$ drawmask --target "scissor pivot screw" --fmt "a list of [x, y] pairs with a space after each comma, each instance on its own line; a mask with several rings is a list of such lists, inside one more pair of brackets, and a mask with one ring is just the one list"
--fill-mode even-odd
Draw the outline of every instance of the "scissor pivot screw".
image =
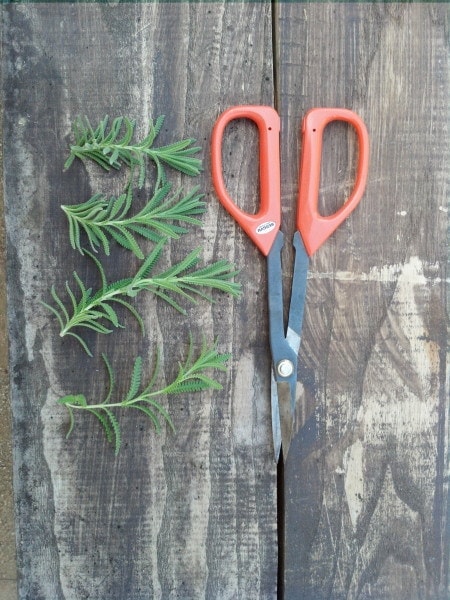
[[294, 371], [294, 366], [293, 364], [290, 360], [286, 359], [282, 359], [277, 365], [277, 372], [279, 376], [284, 377], [288, 377], [292, 375]]

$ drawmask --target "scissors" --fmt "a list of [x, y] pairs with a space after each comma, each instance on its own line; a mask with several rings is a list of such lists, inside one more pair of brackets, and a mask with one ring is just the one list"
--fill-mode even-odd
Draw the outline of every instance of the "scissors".
[[[283, 314], [282, 271], [281, 256], [284, 240], [283, 234], [280, 230], [281, 220], [280, 163], [279, 145], [280, 119], [276, 110], [268, 106], [248, 106], [231, 107], [220, 115], [213, 128], [211, 144], [211, 164], [213, 184], [220, 202], [241, 227], [267, 259], [268, 306], [269, 310], [269, 336], [272, 359], [271, 388], [272, 429], [275, 460], [279, 462], [281, 451], [285, 463], [293, 435], [297, 380], [298, 358], [305, 301], [309, 259], [351, 213], [355, 209], [364, 193], [368, 170], [369, 140], [367, 130], [361, 118], [350, 110], [338, 108], [314, 108], [305, 115], [302, 124], [302, 148], [296, 224], [297, 228], [293, 238], [295, 256], [288, 321], [286, 329]], [[260, 202], [259, 209], [254, 215], [241, 210], [228, 194], [223, 178], [222, 147], [225, 128], [231, 121], [243, 118], [250, 119], [257, 125], [259, 134], [259, 156]], [[331, 216], [320, 216], [318, 209], [323, 133], [326, 126], [333, 121], [344, 121], [353, 126], [357, 135], [359, 152], [355, 184], [352, 192], [343, 205]]]

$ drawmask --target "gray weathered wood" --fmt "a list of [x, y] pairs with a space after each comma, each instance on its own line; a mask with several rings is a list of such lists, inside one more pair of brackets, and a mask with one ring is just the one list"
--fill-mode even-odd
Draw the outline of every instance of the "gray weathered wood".
[[[360, 600], [439, 599], [448, 598], [447, 446], [448, 382], [447, 354], [449, 99], [448, 7], [443, 3], [277, 3], [259, 2], [165, 3], [139, 4], [15, 4], [2, 6], [5, 125], [5, 192], [8, 263], [8, 305], [20, 598], [29, 600], [272, 599], [277, 597], [277, 544], [276, 475], [271, 446], [265, 265], [263, 258], [217, 202], [209, 176], [209, 138], [215, 118], [225, 107], [242, 103], [276, 104], [282, 117], [283, 230], [293, 234], [298, 178], [299, 129], [303, 112], [314, 106], [344, 106], [357, 111], [368, 125], [372, 148], [369, 185], [361, 206], [312, 259], [300, 365], [298, 428], [285, 470], [284, 600], [356, 599]], [[95, 358], [86, 357], [74, 340], [59, 339], [56, 323], [38, 302], [47, 299], [52, 282], [60, 291], [74, 268], [92, 285], [98, 284], [94, 266], [69, 248], [67, 225], [59, 205], [84, 200], [96, 191], [119, 192], [124, 179], [78, 163], [62, 173], [73, 117], [85, 113], [94, 122], [105, 114], [133, 116], [144, 130], [147, 117], [167, 114], [160, 143], [195, 135], [203, 149], [204, 173], [196, 182], [170, 174], [175, 186], [201, 184], [209, 204], [202, 228], [171, 244], [164, 264], [180, 259], [188, 248], [204, 245], [204, 261], [226, 258], [240, 267], [244, 293], [239, 302], [216, 294], [216, 304], [190, 308], [188, 320], [150, 297], [138, 299], [148, 331], [143, 339], [135, 322], [126, 316], [126, 329], [104, 337], [89, 336]], [[135, 354], [143, 355], [149, 368], [156, 346], [163, 347], [164, 376], [169, 380], [186, 352], [190, 330], [196, 339], [220, 337], [220, 348], [233, 354], [231, 371], [222, 377], [223, 391], [166, 400], [178, 431], [157, 436], [139, 415], [122, 416], [124, 445], [117, 460], [94, 420], [80, 417], [71, 438], [66, 441], [67, 415], [55, 402], [63, 394], [82, 391], [92, 400], [102, 395], [106, 379], [100, 356], [106, 351], [126, 387]], [[256, 135], [249, 123], [236, 123], [227, 130], [224, 150], [228, 191], [249, 211], [257, 207]], [[353, 132], [337, 124], [326, 130], [322, 180], [321, 210], [331, 213], [350, 190], [356, 149]], [[105, 264], [111, 279], [128, 275], [138, 263], [117, 247]], [[301, 425], [314, 414], [319, 430], [312, 444], [302, 441]], [[279, 59], [275, 66], [278, 89], [273, 91], [272, 25]], [[284, 251], [286, 293], [289, 289], [292, 251]]]
[[[277, 581], [276, 474], [270, 443], [267, 340], [264, 334], [263, 260], [236, 229], [211, 192], [208, 151], [212, 124], [221, 110], [237, 102], [273, 103], [270, 4], [264, 3], [159, 4], [19, 4], [3, 6], [5, 78], [5, 193], [8, 240], [8, 285], [14, 437], [15, 485], [21, 599], [38, 600], [95, 598], [99, 600], [275, 598]], [[60, 291], [74, 268], [94, 286], [99, 282], [89, 260], [70, 250], [66, 223], [59, 205], [85, 200], [95, 191], [117, 192], [124, 181], [76, 163], [67, 173], [61, 172], [70, 138], [70, 124], [78, 114], [87, 114], [93, 123], [105, 114], [134, 116], [143, 131], [148, 117], [166, 113], [166, 124], [159, 141], [164, 144], [184, 136], [196, 136], [203, 149], [205, 173], [194, 182], [172, 176], [175, 186], [201, 184], [209, 204], [203, 227], [171, 245], [164, 262], [177, 260], [199, 244], [203, 246], [205, 262], [224, 258], [250, 268], [241, 279], [245, 291], [239, 302], [216, 293], [213, 307], [206, 302], [189, 310], [187, 319], [150, 297], [138, 299], [148, 330], [143, 340], [136, 324], [126, 316], [126, 329], [102, 338], [89, 337], [95, 358], [85, 356], [75, 340], [59, 340], [56, 321], [38, 303], [48, 299], [52, 282]], [[223, 392], [195, 394], [166, 401], [178, 433], [157, 435], [139, 415], [123, 415], [123, 447], [117, 460], [94, 420], [80, 418], [70, 439], [66, 441], [67, 416], [55, 401], [66, 393], [84, 393], [92, 400], [102, 395], [106, 380], [99, 353], [106, 351], [125, 387], [135, 354], [142, 353], [149, 367], [157, 345], [163, 348], [165, 378], [172, 378], [187, 350], [189, 330], [200, 343], [203, 334], [209, 342], [219, 335], [221, 350], [234, 354], [230, 372], [222, 377]], [[255, 195], [245, 171], [254, 167], [246, 159], [248, 131], [227, 140], [230, 187], [242, 197]], [[117, 247], [105, 264], [111, 279], [129, 275], [138, 263]]]
[[[446, 298], [448, 286], [448, 170], [450, 151], [448, 140], [449, 84], [448, 4], [395, 4], [283, 3], [278, 6], [279, 102], [283, 128], [283, 195], [287, 224], [292, 221], [298, 166], [298, 134], [302, 114], [312, 106], [341, 106], [356, 110], [367, 124], [371, 140], [370, 178], [365, 197], [355, 213], [312, 258], [301, 354], [302, 385], [299, 391], [298, 428], [316, 410], [320, 435], [309, 447], [296, 436], [286, 465], [285, 566], [285, 600], [447, 598], [448, 530], [446, 498], [448, 388]], [[350, 190], [353, 174], [348, 165], [356, 154], [354, 135], [338, 125], [327, 130], [322, 177], [322, 210], [332, 212]]]

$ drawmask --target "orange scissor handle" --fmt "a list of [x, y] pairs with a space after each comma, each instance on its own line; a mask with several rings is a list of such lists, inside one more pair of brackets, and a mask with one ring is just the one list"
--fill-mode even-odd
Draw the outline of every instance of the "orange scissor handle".
[[[364, 192], [368, 173], [369, 141], [367, 130], [361, 118], [350, 110], [335, 108], [314, 108], [305, 115], [302, 126], [303, 137], [300, 170], [300, 181], [297, 218], [297, 227], [301, 234], [306, 250], [310, 256], [316, 251], [357, 206]], [[358, 137], [359, 153], [356, 181], [352, 193], [340, 209], [331, 216], [321, 216], [318, 211], [323, 132], [326, 126], [332, 121], [344, 121], [352, 125], [355, 129]]]
[[[273, 108], [266, 106], [253, 106], [249, 105], [229, 108], [220, 115], [213, 128], [211, 144], [211, 163], [212, 177], [215, 189], [221, 203], [224, 207], [233, 217], [264, 255], [268, 255], [280, 226], [281, 217], [279, 140], [280, 124], [279, 116]], [[230, 197], [226, 189], [223, 177], [222, 154], [222, 145], [225, 128], [233, 120], [244, 118], [251, 120], [257, 125], [259, 133], [260, 195], [260, 206], [257, 214], [250, 214], [240, 209]]]

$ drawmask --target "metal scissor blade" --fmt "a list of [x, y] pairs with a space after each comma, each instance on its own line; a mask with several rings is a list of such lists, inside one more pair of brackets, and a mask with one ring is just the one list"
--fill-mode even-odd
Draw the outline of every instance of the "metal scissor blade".
[[271, 372], [271, 406], [272, 428], [272, 432], [275, 462], [278, 463], [280, 455], [281, 450], [282, 438], [281, 430], [279, 406], [278, 395], [277, 383], [274, 376], [273, 369]]
[[307, 278], [309, 263], [309, 257], [306, 251], [303, 241], [299, 232], [294, 233], [293, 244], [295, 251], [294, 271], [292, 285], [291, 301], [290, 305], [287, 338], [293, 349], [298, 353], [301, 340], [301, 334], [306, 296]]
[[[285, 334], [283, 307], [281, 251], [283, 246], [283, 234], [279, 231], [268, 256], [268, 290], [269, 312], [269, 334], [273, 365], [271, 389], [272, 413], [272, 424], [275, 458], [278, 463], [282, 446], [284, 460], [286, 460], [293, 432], [293, 422], [295, 411], [295, 398], [297, 379], [297, 367], [300, 338], [301, 320], [303, 313], [304, 294], [301, 290], [306, 288], [306, 270], [300, 265], [300, 275], [294, 273], [294, 278], [288, 327]], [[296, 259], [295, 268], [302, 262], [300, 257]], [[299, 296], [296, 288], [300, 285], [301, 291]]]
[[288, 382], [278, 382], [277, 387], [279, 414], [281, 429], [281, 436], [283, 452], [283, 460], [286, 461], [290, 446], [293, 432], [293, 414], [292, 409], [291, 388]]

